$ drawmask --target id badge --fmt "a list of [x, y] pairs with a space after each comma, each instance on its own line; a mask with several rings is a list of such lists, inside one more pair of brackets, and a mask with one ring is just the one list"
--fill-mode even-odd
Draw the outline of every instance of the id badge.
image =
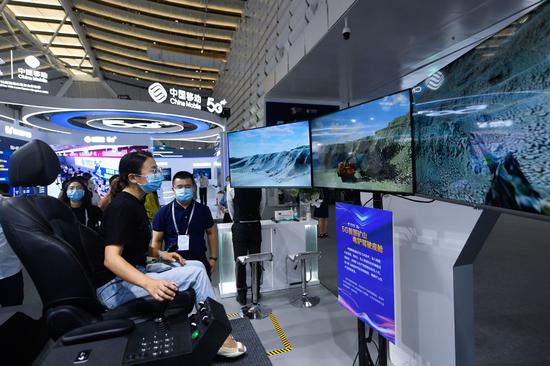
[[181, 251], [185, 251], [189, 250], [189, 236], [187, 235], [178, 235], [178, 250]]

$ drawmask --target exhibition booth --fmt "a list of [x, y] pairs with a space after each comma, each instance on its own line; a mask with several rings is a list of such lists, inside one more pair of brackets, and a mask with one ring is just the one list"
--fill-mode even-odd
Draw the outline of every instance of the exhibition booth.
[[[9, 184], [11, 198], [0, 203], [0, 220], [9, 241], [27, 269], [43, 302], [41, 324], [37, 336], [52, 342], [33, 345], [39, 365], [224, 364], [216, 354], [231, 331], [251, 346], [239, 365], [271, 365], [270, 357], [294, 350], [276, 317], [279, 313], [293, 320], [283, 324], [292, 330], [298, 345], [309, 352], [288, 361], [299, 363], [321, 351], [324, 342], [333, 343], [359, 366], [454, 365], [502, 364], [506, 361], [545, 364], [550, 358], [545, 346], [549, 337], [546, 308], [550, 301], [545, 260], [550, 206], [550, 130], [547, 119], [550, 114], [550, 4], [543, 2], [529, 5], [471, 37], [445, 55], [440, 54], [389, 83], [360, 86], [357, 67], [343, 71], [349, 84], [341, 86], [330, 54], [340, 33], [333, 30], [266, 94], [273, 104], [295, 100], [327, 107], [300, 119], [281, 112], [262, 127], [229, 130], [227, 120], [221, 116], [223, 103], [212, 110], [202, 110], [200, 97], [165, 90], [158, 82], [149, 86], [150, 101], [61, 97], [0, 88], [0, 182]], [[178, 248], [182, 236], [177, 227], [172, 182], [175, 172], [189, 171], [198, 182], [202, 174], [208, 179], [208, 205], [214, 219], [217, 253], [207, 253], [217, 264], [211, 279], [217, 297], [195, 304], [195, 291], [181, 291], [171, 303], [163, 304], [142, 297], [113, 310], [99, 309], [89, 270], [79, 262], [89, 254], [89, 237], [74, 238], [62, 205], [57, 206], [63, 181], [88, 172], [95, 193], [102, 199], [110, 191], [109, 179], [118, 174], [121, 156], [134, 151], [151, 151], [164, 179], [157, 192], [160, 206], [172, 205]], [[262, 236], [259, 252], [236, 255], [234, 223], [226, 222], [227, 202], [233, 194], [258, 194], [267, 207], [258, 219], [235, 221], [239, 224], [257, 223]], [[252, 301], [239, 308], [238, 267], [245, 266]], [[269, 321], [283, 347], [268, 352], [261, 342], [271, 337], [261, 320]], [[185, 149], [166, 146], [165, 141], [212, 143], [213, 149]], [[70, 285], [58, 292], [45, 282], [51, 278], [67, 278]], [[38, 263], [27, 243], [35, 245], [55, 266]], [[308, 323], [333, 327], [316, 331], [299, 338]], [[306, 81], [318, 78], [320, 84], [342, 87], [317, 89]], [[519, 349], [512, 355], [501, 350], [516, 345]], [[355, 95], [342, 98], [342, 90]], [[238, 200], [244, 207], [248, 197]]]

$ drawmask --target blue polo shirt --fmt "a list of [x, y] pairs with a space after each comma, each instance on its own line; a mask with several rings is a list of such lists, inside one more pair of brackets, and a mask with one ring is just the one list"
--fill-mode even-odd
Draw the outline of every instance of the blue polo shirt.
[[[189, 237], [189, 251], [178, 251], [184, 258], [193, 259], [197, 259], [204, 256], [206, 251], [205, 231], [215, 225], [210, 210], [207, 206], [194, 201], [188, 208], [184, 208], [174, 200], [171, 203], [160, 208], [154, 217], [152, 226], [154, 231], [163, 232], [164, 234], [165, 250], [168, 250], [173, 245], [177, 247], [177, 241], [178, 231], [180, 235], [185, 234], [193, 207], [195, 207], [188, 233]], [[178, 230], [174, 226], [172, 214], [172, 207], [174, 207], [174, 214]]]

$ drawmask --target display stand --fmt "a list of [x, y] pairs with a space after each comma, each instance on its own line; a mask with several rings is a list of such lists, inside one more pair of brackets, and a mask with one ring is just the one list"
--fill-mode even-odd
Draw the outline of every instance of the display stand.
[[468, 238], [453, 267], [454, 312], [456, 361], [456, 365], [471, 365], [475, 364], [475, 347], [474, 296], [474, 269], [473, 264], [496, 224], [501, 214], [501, 213], [495, 210], [483, 210]]
[[[359, 366], [374, 366], [374, 363], [370, 355], [367, 344], [372, 341], [372, 328], [369, 329], [369, 337], [367, 338], [365, 334], [365, 323], [358, 318], [358, 338]], [[387, 366], [387, 340], [378, 333], [378, 365], [383, 366]], [[376, 191], [373, 195], [373, 208], [379, 209], [383, 209], [382, 193]]]

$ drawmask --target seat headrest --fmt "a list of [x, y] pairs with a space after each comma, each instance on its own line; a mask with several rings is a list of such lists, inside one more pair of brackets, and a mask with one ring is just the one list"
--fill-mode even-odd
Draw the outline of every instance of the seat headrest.
[[38, 186], [47, 186], [54, 182], [61, 170], [58, 157], [50, 146], [41, 140], [33, 140], [24, 145], [11, 155], [9, 162], [9, 184], [16, 187], [21, 186], [25, 187]]

